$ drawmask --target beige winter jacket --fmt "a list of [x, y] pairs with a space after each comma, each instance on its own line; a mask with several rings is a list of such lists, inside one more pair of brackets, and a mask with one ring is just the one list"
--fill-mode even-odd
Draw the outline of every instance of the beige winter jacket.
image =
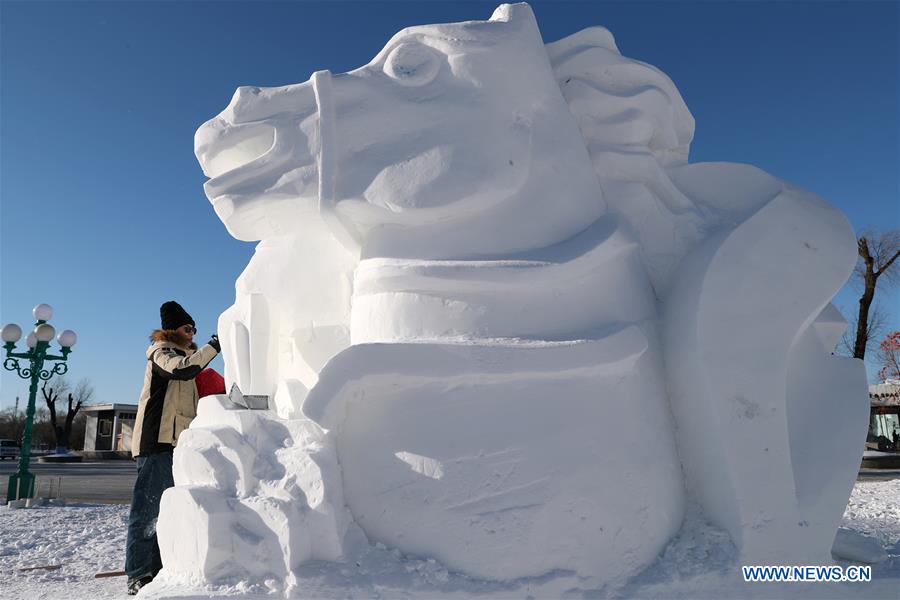
[[152, 336], [154, 343], [146, 350], [147, 364], [132, 439], [132, 455], [136, 457], [158, 452], [170, 451], [176, 443], [181, 432], [188, 427], [196, 415], [198, 396], [194, 378], [216, 356], [217, 351], [208, 344], [199, 349], [193, 344], [187, 347], [170, 332], [158, 330]]

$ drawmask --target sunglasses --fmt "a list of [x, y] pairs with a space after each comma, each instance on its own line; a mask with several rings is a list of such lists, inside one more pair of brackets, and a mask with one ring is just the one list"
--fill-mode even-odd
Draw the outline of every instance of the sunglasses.
[[185, 332], [186, 333], [192, 334], [196, 334], [198, 330], [194, 327], [190, 325], [187, 325], [182, 327], [182, 328]]

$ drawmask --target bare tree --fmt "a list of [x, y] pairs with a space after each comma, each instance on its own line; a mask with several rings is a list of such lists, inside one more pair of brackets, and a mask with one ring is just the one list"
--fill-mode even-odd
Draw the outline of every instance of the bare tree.
[[[59, 377], [51, 388], [48, 381], [41, 386], [41, 391], [47, 405], [54, 434], [57, 448], [67, 450], [70, 446], [70, 436], [75, 418], [82, 406], [92, 398], [94, 391], [93, 387], [88, 379], [81, 379], [73, 390], [65, 378]], [[66, 396], [67, 402], [66, 413], [61, 425], [58, 419], [58, 411], [57, 402], [61, 396]]]
[[[875, 301], [869, 309], [868, 318], [868, 324], [866, 328], [866, 352], [877, 350], [878, 341], [888, 329], [889, 321], [889, 316], [879, 303]], [[847, 319], [848, 323], [843, 335], [836, 348], [835, 352], [840, 355], [850, 357], [854, 355], [857, 330], [857, 316], [852, 316]]]
[[883, 277], [888, 284], [895, 284], [898, 278], [897, 259], [900, 254], [900, 229], [880, 233], [865, 230], [858, 238], [858, 252], [860, 260], [857, 265], [855, 273], [864, 286], [859, 302], [859, 308], [856, 324], [856, 333], [853, 350], [853, 357], [864, 360], [867, 347], [875, 337], [869, 333], [870, 313], [879, 279]]
[[61, 436], [57, 434], [57, 413], [56, 408], [59, 397], [64, 395], [69, 391], [70, 387], [68, 380], [64, 377], [60, 376], [52, 384], [48, 381], [44, 382], [41, 387], [41, 393], [45, 401], [50, 417], [49, 421], [53, 432], [57, 448], [61, 446]]
[[23, 428], [25, 417], [22, 412], [12, 408], [8, 408], [0, 411], [0, 438], [16, 440], [16, 442], [21, 442], [21, 432]]

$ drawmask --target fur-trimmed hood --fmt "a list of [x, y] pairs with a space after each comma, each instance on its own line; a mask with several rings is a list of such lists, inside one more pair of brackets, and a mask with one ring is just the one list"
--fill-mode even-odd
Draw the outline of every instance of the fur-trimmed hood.
[[171, 330], [155, 329], [150, 336], [150, 341], [154, 343], [163, 342], [168, 342], [176, 345], [182, 348], [188, 348], [192, 350], [197, 350], [198, 346], [194, 342], [190, 342], [187, 336], [177, 330]]

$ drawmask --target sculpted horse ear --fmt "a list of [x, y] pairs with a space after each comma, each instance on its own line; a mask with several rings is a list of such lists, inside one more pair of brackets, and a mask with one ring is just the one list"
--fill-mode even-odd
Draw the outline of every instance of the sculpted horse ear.
[[537, 23], [533, 12], [530, 6], [526, 3], [518, 3], [516, 4], [502, 4], [496, 8], [489, 20], [494, 22], [531, 23], [537, 30]]

